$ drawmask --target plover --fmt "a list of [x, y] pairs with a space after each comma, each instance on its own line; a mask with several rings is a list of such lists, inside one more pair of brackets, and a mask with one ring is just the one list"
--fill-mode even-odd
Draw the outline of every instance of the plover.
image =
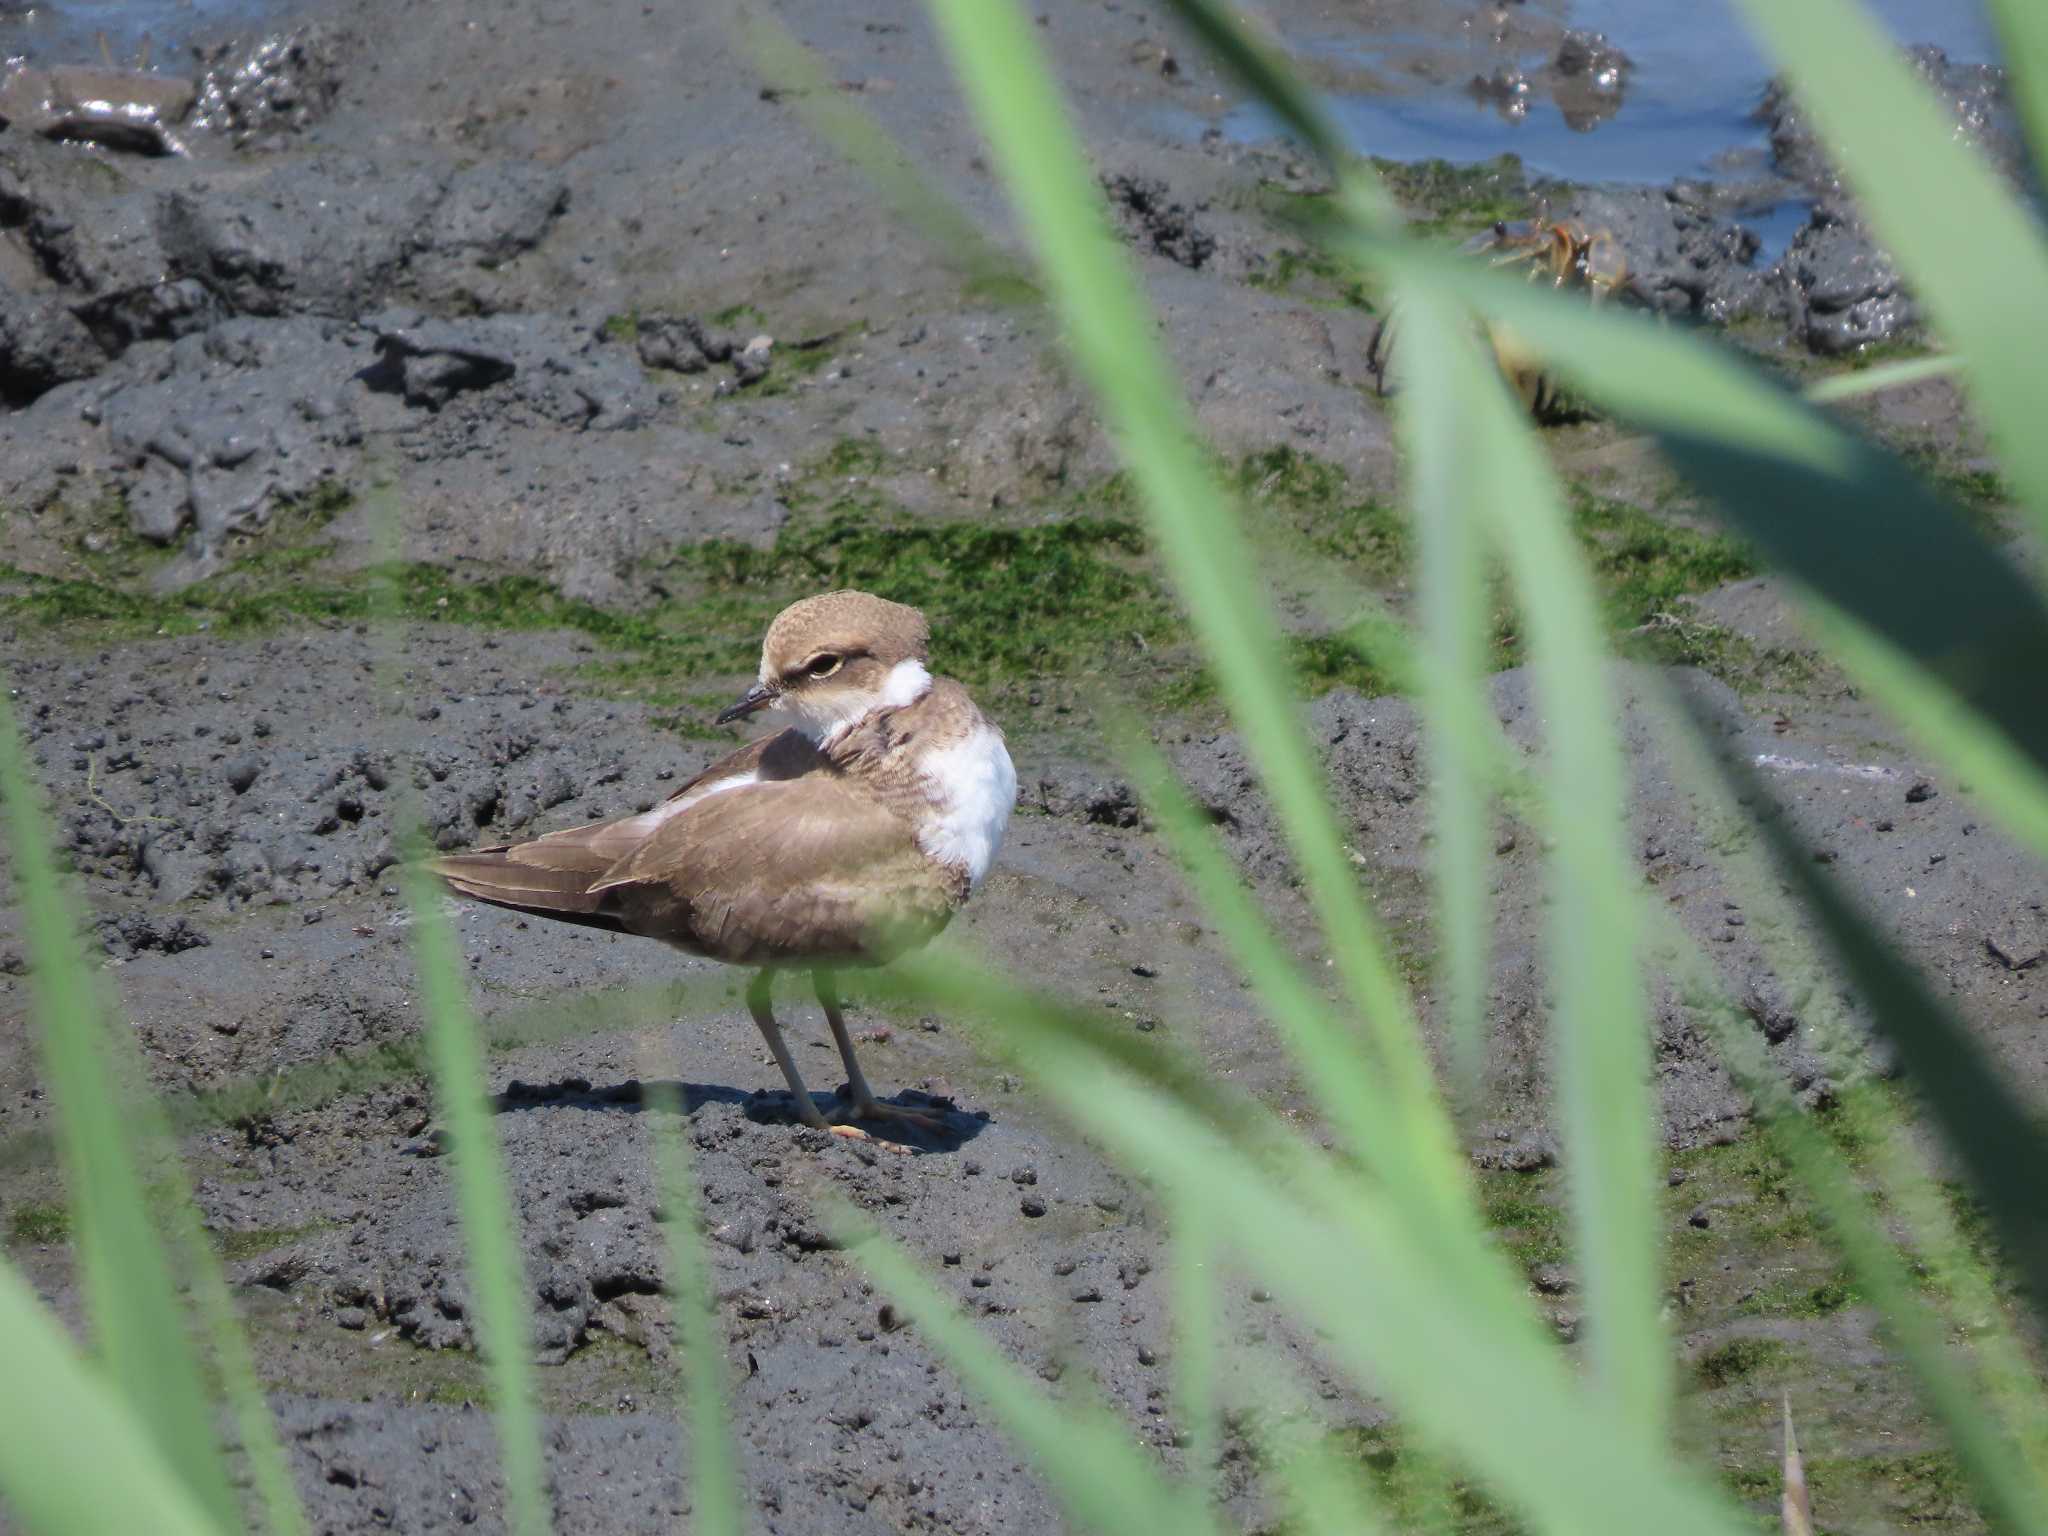
[[[778, 614], [764, 637], [758, 680], [717, 722], [756, 718], [782, 728], [715, 763], [646, 812], [432, 861], [432, 869], [459, 895], [531, 915], [654, 938], [695, 955], [758, 969], [746, 992], [749, 1010], [780, 1067], [802, 1122], [843, 1135], [864, 1135], [845, 1118], [939, 1124], [932, 1116], [878, 1102], [863, 1076], [839, 1004], [835, 975], [842, 967], [875, 965], [934, 938], [986, 877], [1015, 802], [1016, 776], [1001, 733], [958, 682], [928, 672], [928, 624], [918, 610], [859, 591], [837, 591], [799, 601]], [[821, 1112], [806, 1087], [772, 1012], [773, 975], [783, 969], [808, 969], [847, 1073], [847, 1100]]]

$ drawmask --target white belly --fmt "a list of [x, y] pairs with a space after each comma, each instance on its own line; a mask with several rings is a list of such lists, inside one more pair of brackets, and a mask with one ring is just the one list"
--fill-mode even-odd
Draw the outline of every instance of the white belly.
[[960, 743], [933, 753], [922, 763], [923, 774], [932, 791], [933, 811], [917, 835], [920, 847], [933, 859], [966, 871], [971, 887], [978, 887], [992, 865], [1017, 797], [1015, 771], [999, 731], [984, 723]]

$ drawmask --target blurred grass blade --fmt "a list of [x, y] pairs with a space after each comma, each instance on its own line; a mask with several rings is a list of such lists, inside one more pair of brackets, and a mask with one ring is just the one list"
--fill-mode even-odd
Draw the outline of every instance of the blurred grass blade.
[[[31, 997], [41, 1025], [43, 1073], [55, 1100], [88, 1308], [96, 1341], [111, 1376], [164, 1457], [215, 1523], [227, 1530], [241, 1521], [215, 1432], [213, 1413], [164, 1246], [146, 1195], [118, 1079], [110, 1070], [100, 978], [88, 968], [78, 943], [76, 921], [51, 860], [48, 834], [6, 689], [0, 686], [0, 792], [7, 809], [8, 842], [32, 966]], [[24, 1395], [17, 1386], [0, 1395]]]
[[45, 1310], [11, 1265], [0, 1258], [0, 1358], [6, 1361], [8, 1384], [0, 1393], [0, 1496], [26, 1530], [57, 1536], [95, 1532], [147, 1533], [151, 1536], [220, 1536], [239, 1527], [239, 1520], [211, 1515], [166, 1458], [160, 1439], [132, 1408], [80, 1358], [61, 1324]]
[[1320, 1443], [1298, 1453], [1283, 1464], [1281, 1476], [1292, 1526], [1304, 1536], [1395, 1536], [1394, 1530], [1363, 1487], [1361, 1468]]
[[1813, 1536], [1811, 1508], [1802, 1460], [1797, 1446], [1789, 1395], [1784, 1398], [1781, 1515], [1783, 1536]]
[[649, 1082], [646, 1091], [646, 1120], [652, 1141], [658, 1189], [668, 1243], [675, 1345], [681, 1364], [685, 1419], [688, 1423], [693, 1495], [689, 1529], [693, 1536], [734, 1536], [742, 1529], [737, 1469], [722, 1375], [723, 1352], [715, 1335], [716, 1317], [709, 1264], [698, 1222], [697, 1188], [684, 1129], [686, 1121], [682, 1094], [673, 1084]]
[[2048, 611], [2039, 592], [1952, 504], [1928, 488], [1896, 457], [1848, 430], [1720, 348], [1620, 312], [1600, 311], [1457, 261], [1354, 235], [1340, 238], [1341, 249], [1359, 262], [1436, 278], [1496, 323], [1504, 323], [1588, 398], [1654, 435], [1681, 474], [1710, 497], [1733, 530], [1755, 543], [1773, 566], [1867, 626], [1993, 721], [2038, 763], [2048, 768], [2048, 715], [2013, 678], [2048, 674]]
[[1309, 1158], [1287, 1164], [1285, 1183], [1229, 1152], [1208, 1129], [1154, 1091], [1061, 1042], [1038, 1035], [1030, 1051], [1040, 1085], [1127, 1166], [1151, 1170], [1169, 1192], [1204, 1198], [1241, 1263], [1300, 1318], [1315, 1320], [1328, 1354], [1359, 1384], [1390, 1397], [1428, 1440], [1484, 1479], [1540, 1530], [1574, 1536], [1593, 1529], [1657, 1530], [1664, 1536], [1743, 1529], [1724, 1504], [1677, 1469], [1649, 1424], [1618, 1412], [1611, 1397], [1592, 1397], [1575, 1382], [1559, 1349], [1527, 1323], [1521, 1308], [1474, 1306], [1455, 1300], [1465, 1288], [1384, 1191], [1337, 1184]]
[[1990, 7], [2001, 41], [2000, 55], [2007, 65], [2007, 88], [2014, 99], [2024, 125], [2036, 178], [2048, 163], [2048, 10], [2036, 0], [1990, 0]]
[[1333, 167], [1352, 157], [1341, 135], [1312, 91], [1306, 88], [1272, 46], [1255, 35], [1242, 8], [1227, 10], [1206, 0], [1167, 0], [1166, 8], [1178, 16], [1232, 76], [1280, 120], [1281, 124], [1313, 155]]
[[[2033, 515], [2037, 532], [2048, 533], [2048, 434], [2040, 429], [2039, 363], [2048, 352], [2048, 252], [2040, 225], [1982, 155], [1960, 141], [1951, 115], [1910, 67], [1878, 21], [1853, 0], [1742, 0], [1743, 11], [1810, 111], [1874, 230], [1913, 284], [1915, 296], [1953, 349], [1968, 358], [1967, 384], [2021, 505]], [[2023, 72], [2042, 69], [2042, 53], [2010, 55]]]
[[779, 92], [821, 142], [863, 172], [893, 207], [898, 217], [922, 236], [981, 295], [1002, 300], [1039, 302], [1042, 298], [1018, 263], [989, 240], [982, 230], [919, 169], [871, 115], [849, 99], [816, 58], [764, 5], [740, 4], [736, 17], [739, 39], [758, 72]]
[[1375, 1120], [1385, 1115], [1381, 1090], [1361, 1042], [1343, 1028], [1330, 1006], [1308, 984], [1252, 898], [1240, 871], [1183, 789], [1156, 746], [1132, 730], [1118, 740], [1118, 754], [1173, 855], [1187, 875], [1201, 903], [1294, 1060], [1304, 1085], [1332, 1126], [1342, 1134], [1354, 1155], [1390, 1180], [1404, 1177], [1403, 1148], [1375, 1134]]
[[[2036, 1111], [2012, 1095], [2008, 1076], [1995, 1067], [1968, 1028], [1948, 1010], [1916, 969], [1901, 958], [1894, 943], [1825, 876], [1789, 822], [1788, 814], [1747, 763], [1722, 750], [1715, 757], [1738, 797], [1761, 810], [1756, 823], [1772, 849], [1780, 875], [1799, 897], [1802, 908], [1823, 934], [1878, 1028], [1899, 1050], [1909, 1080], [1954, 1149], [1991, 1218], [2005, 1254], [2027, 1286], [2037, 1314], [2048, 1318], [2048, 1204], [2040, 1200], [2039, 1172], [2048, 1166], [2048, 1139]], [[1702, 735], [1716, 742], [1726, 733], [1698, 701], [1688, 700]]]
[[1058, 1401], [991, 1345], [895, 1244], [847, 1206], [836, 1201], [822, 1213], [835, 1236], [906, 1313], [1014, 1439], [1033, 1456], [1070, 1519], [1078, 1525], [1115, 1536], [1144, 1531], [1200, 1532], [1214, 1529], [1204, 1501], [1172, 1483], [1136, 1443], [1128, 1426], [1087, 1394], [1071, 1394]]
[[1425, 1202], [1459, 1199], [1465, 1176], [1421, 1036], [1383, 934], [1364, 905], [1317, 767], [1294, 715], [1292, 683], [1277, 626], [1265, 601], [1246, 599], [1255, 588], [1257, 564], [1199, 449], [1184, 394], [1160, 350], [1141, 289], [1105, 226], [1105, 212], [1048, 71], [1042, 45], [1012, 0], [929, 0], [943, 40], [1051, 286], [1067, 341], [1137, 482], [1154, 538], [1290, 843], [1337, 967], [1371, 1030], [1392, 1116], [1384, 1135], [1406, 1140], [1421, 1176], [1414, 1197]]
[[540, 1536], [550, 1525], [531, 1357], [527, 1297], [517, 1242], [518, 1224], [509, 1198], [485, 1088], [486, 1079], [475, 1026], [467, 1005], [449, 923], [439, 907], [443, 896], [417, 859], [407, 859], [403, 879], [413, 918], [413, 940], [437, 1103], [452, 1141], [452, 1179], [462, 1228], [477, 1347], [486, 1359], [497, 1404], [496, 1420], [507, 1499], [507, 1524], [519, 1536]]
[[[506, 1525], [517, 1536], [542, 1536], [551, 1526], [531, 1352], [528, 1293], [519, 1251], [517, 1212], [509, 1196], [490, 1104], [479, 1030], [469, 1007], [445, 892], [422, 862], [427, 849], [405, 777], [392, 780], [400, 795], [394, 822], [401, 831], [401, 886], [409, 911], [427, 1057], [436, 1104], [452, 1143], [450, 1178], [463, 1240], [473, 1342], [485, 1360], [497, 1406], [494, 1416], [506, 1497]], [[396, 590], [387, 576], [373, 587], [371, 606], [379, 628], [378, 682], [380, 695], [394, 712], [405, 702], [399, 671], [404, 641]], [[386, 480], [366, 497], [369, 524], [386, 572], [398, 570], [404, 542], [399, 501]]]
[[1865, 685], [1909, 731], [1915, 743], [1963, 782], [1974, 786], [1987, 810], [2040, 857], [2048, 860], [2048, 766], [2030, 756], [1965, 701], [1868, 628], [1825, 603], [1815, 603], [1811, 617], [1830, 654]]
[[[1501, 456], [1470, 450], [1458, 368], [1431, 344], [1442, 320], [1430, 291], [1413, 286], [1392, 301], [1406, 325], [1420, 315], [1413, 354], [1403, 349], [1404, 391], [1396, 417], [1408, 469], [1410, 507], [1419, 551], [1419, 595], [1426, 664], [1417, 669], [1428, 756], [1439, 987], [1443, 996], [1459, 1102], [1468, 1111], [1477, 1104], [1484, 1079], [1490, 939], [1488, 799], [1483, 785], [1489, 640], [1485, 569], [1489, 502], [1517, 491], [1493, 477]], [[1477, 370], [1466, 368], [1467, 385]]]
[[1847, 372], [1805, 386], [1803, 397], [1811, 404], [1831, 404], [1962, 372], [1963, 360], [1953, 355], [1913, 358]]
[[1172, 1311], [1175, 1416], [1185, 1432], [1188, 1480], [1204, 1500], [1214, 1500], [1221, 1453], [1216, 1400], [1217, 1348], [1222, 1329], [1216, 1274], [1222, 1255], [1203, 1202], [1185, 1198], [1175, 1204], [1170, 1215]]
[[[1672, 1389], [1671, 1351], [1659, 1318], [1661, 1222], [1653, 1176], [1659, 1142], [1652, 1099], [1650, 1026], [1636, 949], [1635, 872], [1624, 848], [1629, 785], [1614, 727], [1616, 711], [1594, 593], [1552, 472], [1490, 360], [1481, 358], [1462, 310], [1431, 285], [1417, 281], [1403, 297], [1404, 375], [1416, 449], [1459, 465], [1452, 493], [1466, 498], [1462, 516], [1490, 531], [1506, 558], [1526, 624], [1530, 659], [1545, 729], [1544, 795], [1549, 807], [1550, 980], [1561, 1120], [1596, 1371], [1618, 1406], [1656, 1437], [1667, 1417]], [[1466, 678], [1460, 749], [1475, 774], [1479, 755], [1476, 678]], [[1467, 575], [1460, 623], [1477, 632], [1481, 614], [1475, 571]], [[1414, 473], [1425, 490], [1453, 472], [1418, 462]], [[1474, 838], [1460, 856], [1482, 860], [1485, 846]]]

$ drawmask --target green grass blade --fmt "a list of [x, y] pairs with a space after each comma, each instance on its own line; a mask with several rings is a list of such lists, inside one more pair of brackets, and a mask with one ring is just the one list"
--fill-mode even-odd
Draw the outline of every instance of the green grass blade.
[[[1546, 724], [1544, 793], [1550, 808], [1550, 972], [1561, 1120], [1596, 1371], [1623, 1411], [1656, 1434], [1667, 1419], [1672, 1388], [1671, 1350], [1660, 1321], [1659, 1213], [1654, 1179], [1658, 1141], [1652, 1097], [1650, 1026], [1636, 952], [1635, 871], [1625, 849], [1629, 785], [1613, 723], [1616, 713], [1594, 592], [1555, 478], [1489, 359], [1481, 359], [1462, 311], [1428, 284], [1411, 284], [1403, 306], [1405, 377], [1418, 449], [1440, 462], [1415, 465], [1419, 484], [1454, 480], [1466, 519], [1488, 526], [1507, 561], [1523, 612], [1536, 688]], [[1467, 677], [1461, 746], [1476, 778], [1478, 686]], [[1459, 622], [1476, 632], [1481, 621], [1479, 592], [1467, 590]], [[1466, 847], [1461, 856], [1481, 860], [1484, 851]]]
[[238, 1528], [240, 1516], [214, 1429], [213, 1413], [163, 1243], [150, 1209], [117, 1078], [108, 1068], [109, 1044], [98, 976], [88, 969], [78, 944], [74, 916], [48, 852], [51, 846], [6, 690], [0, 688], [0, 796], [6, 803], [9, 846], [32, 965], [32, 998], [41, 1026], [44, 1074], [55, 1098], [88, 1307], [98, 1345], [113, 1379], [164, 1456], [217, 1525]]
[[453, 1143], [452, 1172], [475, 1314], [475, 1338], [490, 1370], [507, 1501], [508, 1526], [520, 1536], [540, 1536], [550, 1527], [532, 1361], [526, 1287], [516, 1237], [518, 1227], [505, 1181], [476, 1027], [465, 998], [453, 936], [441, 906], [445, 897], [421, 864], [411, 859], [404, 868], [404, 887], [412, 913], [413, 942], [436, 1098]]
[[1826, 603], [1812, 604], [1813, 625], [1831, 654], [1884, 704], [1930, 757], [1943, 763], [1959, 782], [1973, 784], [1990, 814], [2041, 857], [2048, 860], [2048, 768], [2023, 750], [1948, 687], [1869, 629]]
[[1366, 1191], [1301, 1157], [1284, 1165], [1285, 1182], [1228, 1149], [1199, 1119], [1065, 1040], [1036, 1034], [1030, 1054], [1043, 1089], [1128, 1167], [1146, 1169], [1174, 1195], [1202, 1198], [1243, 1265], [1300, 1317], [1315, 1320], [1328, 1354], [1358, 1382], [1390, 1397], [1431, 1443], [1457, 1458], [1541, 1530], [1579, 1536], [1590, 1529], [1731, 1532], [1744, 1527], [1719, 1501], [1678, 1470], [1649, 1426], [1617, 1413], [1609, 1397], [1592, 1395], [1576, 1383], [1559, 1349], [1527, 1323], [1523, 1310], [1465, 1304], [1466, 1287], [1385, 1191]]
[[1171, 1482], [1138, 1445], [1126, 1425], [1100, 1403], [1077, 1391], [1058, 1401], [990, 1344], [897, 1246], [842, 1203], [823, 1212], [832, 1232], [905, 1312], [1015, 1440], [1033, 1455], [1070, 1519], [1078, 1525], [1116, 1536], [1129, 1532], [1180, 1530], [1195, 1533], [1214, 1529], [1203, 1500]]
[[649, 1082], [646, 1093], [646, 1120], [651, 1137], [669, 1254], [675, 1345], [681, 1364], [685, 1419], [688, 1424], [694, 1495], [689, 1530], [695, 1536], [735, 1536], [742, 1528], [738, 1477], [722, 1373], [723, 1352], [718, 1345], [710, 1268], [697, 1218], [697, 1187], [686, 1137], [683, 1097], [674, 1084]]
[[[2048, 1138], [2037, 1109], [2018, 1099], [1966, 1026], [1936, 996], [1926, 981], [1820, 869], [1789, 825], [1775, 798], [1747, 764], [1724, 753], [1716, 758], [1740, 798], [1770, 811], [1758, 818], [1781, 875], [1821, 931], [1882, 1032], [1898, 1047], [1909, 1079], [1962, 1162], [2037, 1310], [2048, 1317], [2048, 1207], [2039, 1196], [2038, 1172], [2048, 1165]], [[1701, 734], [1712, 735], [1712, 722], [1701, 719]]]
[[1920, 1288], [1873, 1211], [1854, 1174], [1796, 1103], [1747, 1015], [1725, 995], [1715, 970], [1660, 902], [1649, 908], [1667, 931], [1664, 947], [1680, 997], [1707, 1024], [1710, 1037], [1738, 1087], [1750, 1098], [1772, 1147], [1784, 1160], [1818, 1210], [1861, 1295], [1883, 1316], [1886, 1332], [1916, 1380], [1923, 1399], [1943, 1427], [1986, 1509], [1998, 1514], [2010, 1530], [2036, 1536], [2048, 1531], [2048, 1493], [2015, 1454], [2012, 1427], [1989, 1414], [1979, 1383], [1961, 1366], [1945, 1327], [1922, 1298]]
[[1340, 245], [1347, 255], [1403, 273], [1435, 277], [1492, 320], [1505, 323], [1589, 399], [1653, 433], [1682, 475], [1711, 497], [1728, 525], [1758, 546], [1774, 568], [1864, 624], [1997, 726], [2036, 762], [2048, 767], [2048, 715], [2010, 678], [2048, 674], [2048, 610], [2035, 586], [1955, 508], [1920, 481], [1901, 460], [1851, 432], [1717, 346], [1618, 312], [1598, 311], [1452, 259], [1428, 256], [1399, 243], [1349, 236]]
[[1811, 404], [1832, 404], [1959, 373], [1963, 368], [1963, 359], [1950, 355], [1914, 358], [1839, 374], [1806, 386], [1802, 396]]
[[1206, 0], [1167, 0], [1167, 9], [1174, 12], [1246, 91], [1255, 96], [1310, 153], [1332, 167], [1353, 158], [1341, 135], [1313, 92], [1303, 85], [1271, 44], [1255, 35], [1242, 13], [1229, 11]]
[[2000, 34], [2002, 58], [2007, 62], [2007, 88], [2019, 109], [2035, 167], [2048, 165], [2048, 61], [2048, 12], [2034, 0], [1991, 0], [1990, 9]]
[[1187, 1434], [1186, 1461], [1188, 1480], [1204, 1499], [1214, 1499], [1221, 1452], [1216, 1400], [1217, 1346], [1222, 1324], [1215, 1275], [1222, 1253], [1202, 1202], [1184, 1199], [1174, 1206], [1170, 1219], [1170, 1249], [1175, 1415]]
[[1281, 1477], [1294, 1527], [1306, 1536], [1394, 1536], [1394, 1529], [1366, 1492], [1359, 1471], [1326, 1446], [1317, 1446], [1299, 1453], [1282, 1465]]
[[1029, 303], [1043, 299], [1014, 259], [994, 245], [975, 222], [922, 172], [870, 114], [853, 102], [812, 53], [774, 15], [761, 6], [741, 6], [735, 18], [738, 37], [760, 75], [782, 94], [817, 139], [866, 175], [902, 221], [915, 230], [980, 294]]
[[[2048, 253], [2040, 226], [1984, 158], [1958, 142], [1952, 118], [1910, 68], [1881, 26], [1855, 0], [1743, 0], [1743, 11], [1814, 117], [1875, 232], [1914, 284], [1915, 294], [1951, 347], [1969, 360], [1966, 379], [2002, 463], [2038, 530], [2048, 533], [2048, 435], [2040, 430], [2039, 360], [2048, 353]], [[2025, 71], [2039, 70], [2042, 55], [2012, 54]], [[2032, 118], [2032, 85], [2023, 99]]]
[[[1396, 418], [1408, 467], [1409, 497], [1419, 553], [1418, 587], [1426, 664], [1417, 669], [1428, 755], [1439, 981], [1460, 1102], [1476, 1105], [1484, 1077], [1490, 936], [1488, 804], [1483, 782], [1488, 634], [1486, 575], [1488, 503], [1515, 488], [1496, 483], [1499, 455], [1470, 452], [1456, 360], [1437, 354], [1426, 318], [1412, 358], [1404, 353], [1405, 389]], [[1410, 319], [1438, 303], [1426, 290], [1412, 289], [1394, 301]]]
[[0, 1260], [0, 1359], [6, 1360], [9, 1384], [0, 1394], [0, 1494], [27, 1530], [49, 1533], [147, 1532], [154, 1536], [221, 1536], [239, 1523], [218, 1518], [201, 1505], [187, 1481], [169, 1463], [158, 1436], [120, 1395], [80, 1358], [60, 1323], [39, 1305], [33, 1293], [6, 1260]]
[[[531, 1348], [528, 1292], [519, 1250], [517, 1214], [507, 1189], [501, 1150], [488, 1096], [480, 1032], [469, 1006], [444, 890], [421, 862], [427, 848], [403, 777], [395, 821], [402, 837], [401, 888], [408, 906], [428, 1069], [452, 1145], [451, 1173], [472, 1305], [472, 1338], [489, 1371], [506, 1502], [506, 1524], [518, 1536], [541, 1536], [551, 1528]], [[379, 625], [378, 689], [393, 710], [403, 705], [399, 675], [403, 642], [397, 592], [390, 580], [379, 580], [372, 590], [371, 610]], [[385, 557], [384, 571], [395, 570], [402, 545], [401, 508], [388, 482], [379, 482], [365, 499], [373, 538]]]
[[1134, 475], [1158, 546], [1285, 831], [1339, 970], [1371, 1029], [1394, 1118], [1386, 1133], [1409, 1142], [1423, 1174], [1418, 1199], [1457, 1199], [1464, 1176], [1421, 1037], [1383, 935], [1361, 899], [1319, 772], [1293, 713], [1291, 683], [1276, 622], [1264, 601], [1246, 599], [1257, 564], [1199, 449], [1184, 395], [1160, 349], [1133, 273], [1104, 226], [1104, 213], [1047, 67], [1041, 42], [1011, 0], [930, 0], [942, 38], [1047, 276], [1070, 349], [1101, 402], [1111, 431]]

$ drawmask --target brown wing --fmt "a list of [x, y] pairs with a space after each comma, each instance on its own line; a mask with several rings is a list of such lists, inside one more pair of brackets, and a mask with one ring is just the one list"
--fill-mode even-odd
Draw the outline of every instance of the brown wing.
[[669, 822], [696, 809], [680, 802], [724, 779], [740, 777], [782, 781], [831, 767], [812, 743], [798, 732], [787, 731], [751, 744], [712, 764], [646, 813], [568, 828], [523, 844], [498, 846], [435, 859], [430, 867], [459, 895], [539, 916], [616, 931], [627, 929], [618, 913], [606, 910], [602, 895], [592, 887]]
[[713, 795], [677, 815], [591, 888], [605, 912], [616, 914], [625, 928], [733, 963], [878, 959], [936, 933], [965, 894], [964, 883], [935, 864], [918, 847], [910, 823], [834, 777], [810, 775], [798, 779], [766, 782]]

